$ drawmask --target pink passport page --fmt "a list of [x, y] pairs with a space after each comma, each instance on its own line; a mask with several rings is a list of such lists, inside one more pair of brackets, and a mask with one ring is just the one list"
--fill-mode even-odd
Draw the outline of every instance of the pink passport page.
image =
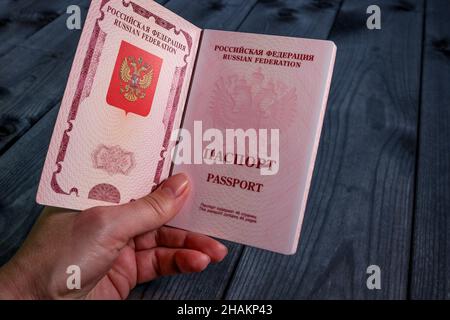
[[323, 122], [337, 47], [332, 42], [326, 41], [208, 30], [203, 31], [153, 1], [94, 0], [91, 5], [72, 68], [46, 159], [37, 195], [38, 204], [82, 210], [95, 206], [122, 204], [143, 197], [172, 173], [184, 172], [191, 178], [192, 192], [182, 211], [169, 225], [285, 254], [295, 254], [299, 237]]
[[[204, 30], [202, 39], [180, 140], [174, 154], [175, 162], [174, 173], [184, 172], [190, 176], [193, 191], [183, 210], [169, 225], [285, 254], [292, 254], [296, 251], [322, 126], [335, 58], [336, 48], [332, 42], [324, 41], [208, 30]], [[194, 164], [184, 164], [189, 147], [187, 134], [183, 135], [183, 130], [191, 134], [191, 150], [194, 156], [202, 155]], [[229, 142], [234, 139], [236, 146]], [[203, 140], [199, 133], [203, 131]]]
[[173, 130], [179, 127], [183, 112], [196, 56], [201, 30], [153, 1], [141, 0], [126, 1], [118, 0], [97, 0], [92, 1], [72, 68], [46, 159], [37, 195], [37, 202], [46, 205], [82, 210], [94, 206], [125, 203], [144, 196], [167, 177], [171, 168], [170, 149], [170, 138]]

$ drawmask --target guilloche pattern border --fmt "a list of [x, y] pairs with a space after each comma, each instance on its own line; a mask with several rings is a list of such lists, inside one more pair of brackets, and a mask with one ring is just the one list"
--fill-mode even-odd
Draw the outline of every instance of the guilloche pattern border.
[[[53, 172], [51, 183], [51, 188], [55, 193], [69, 195], [74, 194], [78, 196], [79, 191], [77, 187], [73, 187], [68, 191], [63, 190], [57, 181], [57, 177], [62, 171], [62, 167], [70, 140], [69, 134], [73, 128], [73, 121], [76, 119], [81, 102], [89, 96], [100, 58], [103, 46], [107, 36], [100, 28], [99, 23], [105, 18], [102, 9], [110, 0], [102, 0], [100, 11], [101, 15], [97, 20], [94, 27], [82, 68], [74, 97], [71, 104], [71, 108], [67, 120], [68, 128], [64, 131], [56, 161], [57, 170]], [[153, 180], [155, 187], [161, 182], [161, 178], [168, 150], [180, 99], [182, 88], [188, 65], [187, 59], [191, 55], [193, 42], [191, 35], [183, 30], [177, 30], [174, 24], [171, 23], [133, 2], [127, 2], [122, 0], [122, 6], [127, 7], [132, 6], [133, 11], [138, 14], [147, 19], [154, 18], [156, 23], [161, 27], [167, 30], [172, 30], [177, 35], [181, 33], [185, 36], [188, 46], [188, 52], [184, 58], [185, 66], [176, 68], [163, 120], [166, 129], [162, 147], [160, 153], [160, 159]]]

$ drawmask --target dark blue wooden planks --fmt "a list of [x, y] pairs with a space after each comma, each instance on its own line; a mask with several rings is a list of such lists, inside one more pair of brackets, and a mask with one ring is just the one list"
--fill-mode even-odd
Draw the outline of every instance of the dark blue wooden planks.
[[18, 1], [6, 0], [2, 0], [0, 4], [0, 57], [1, 57], [17, 46], [22, 44], [26, 39], [66, 12], [67, 7], [71, 5], [80, 5], [85, 7], [89, 4], [88, 0], [53, 0], [49, 1], [35, 0], [22, 0]]
[[265, 1], [259, 1], [255, 8], [243, 23], [240, 29], [242, 31], [248, 32], [289, 36], [321, 39], [326, 38], [334, 20], [339, 7], [342, 1], [338, 0], [326, 0], [322, 1], [312, 0], [267, 0]]
[[35, 203], [35, 198], [42, 168], [44, 162], [58, 109], [54, 108], [42, 118], [34, 127], [0, 158], [0, 266], [7, 262], [19, 247], [43, 208]]
[[410, 297], [414, 299], [450, 299], [450, 151], [450, 1], [445, 0], [435, 0], [427, 2], [422, 88], [420, 119], [420, 126], [415, 215], [414, 224], [412, 266], [410, 291]]
[[[337, 59], [324, 129], [298, 251], [294, 257], [286, 257], [246, 247], [227, 295], [230, 299], [288, 299], [311, 298], [329, 299], [406, 298], [407, 294], [412, 216], [413, 212], [416, 136], [416, 128], [419, 102], [423, 1], [376, 1], [382, 10], [382, 31], [369, 31], [366, 27], [366, 8], [374, 2], [368, 0], [344, 0], [329, 38], [337, 44]], [[381, 268], [381, 290], [368, 290], [366, 268], [373, 263]]]
[[[0, 77], [0, 177], [0, 218], [2, 222], [0, 230], [0, 264], [4, 263], [18, 248], [42, 208], [36, 204], [35, 199], [36, 190], [54, 122], [54, 118], [48, 116], [44, 117], [51, 109], [54, 114], [63, 93], [71, 63], [77, 44], [81, 32], [67, 30], [65, 9], [61, 8], [62, 14], [28, 38], [24, 40], [1, 58]], [[83, 17], [85, 16], [88, 0], [74, 1], [73, 3], [82, 5]], [[46, 134], [40, 134], [42, 128], [47, 128]], [[42, 2], [36, 8], [43, 8]], [[46, 7], [56, 7], [55, 3]], [[8, 152], [10, 147], [14, 148], [12, 152]], [[65, 3], [61, 0], [60, 7]], [[23, 170], [28, 167], [28, 171]]]
[[166, 3], [166, 7], [198, 26], [204, 29], [236, 30], [246, 17], [257, 2], [256, 0], [248, 0], [244, 1], [240, 0], [210, 0], [182, 1], [172, 0]]
[[[66, 26], [67, 15], [63, 15], [46, 26], [1, 58], [0, 73], [0, 128], [0, 156], [18, 139], [38, 121], [41, 117], [58, 103], [62, 97], [73, 58], [81, 32], [77, 30], [68, 30]], [[87, 13], [84, 9], [83, 16]]]

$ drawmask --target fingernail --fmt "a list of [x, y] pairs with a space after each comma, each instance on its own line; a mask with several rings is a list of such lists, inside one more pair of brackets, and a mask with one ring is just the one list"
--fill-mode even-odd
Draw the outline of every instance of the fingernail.
[[186, 175], [184, 174], [178, 174], [176, 175], [171, 177], [167, 179], [164, 183], [161, 190], [170, 192], [172, 196], [176, 198], [182, 195], [187, 188], [189, 183], [189, 181]]

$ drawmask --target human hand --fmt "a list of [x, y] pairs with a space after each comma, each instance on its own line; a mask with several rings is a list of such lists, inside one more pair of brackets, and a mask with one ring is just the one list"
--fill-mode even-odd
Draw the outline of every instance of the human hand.
[[[47, 208], [39, 219], [19, 252], [0, 271], [0, 298], [21, 299], [125, 299], [129, 293], [138, 283], [146, 282], [161, 276], [202, 271], [212, 262], [220, 262], [227, 254], [227, 248], [215, 240], [206, 236], [162, 226], [177, 214], [189, 194], [189, 184], [186, 176], [181, 174], [170, 178], [159, 187], [156, 191], [140, 200], [120, 206], [98, 207], [81, 212], [76, 212], [52, 208]], [[70, 290], [67, 286], [67, 268], [72, 265], [80, 266], [81, 274], [81, 290]]]

